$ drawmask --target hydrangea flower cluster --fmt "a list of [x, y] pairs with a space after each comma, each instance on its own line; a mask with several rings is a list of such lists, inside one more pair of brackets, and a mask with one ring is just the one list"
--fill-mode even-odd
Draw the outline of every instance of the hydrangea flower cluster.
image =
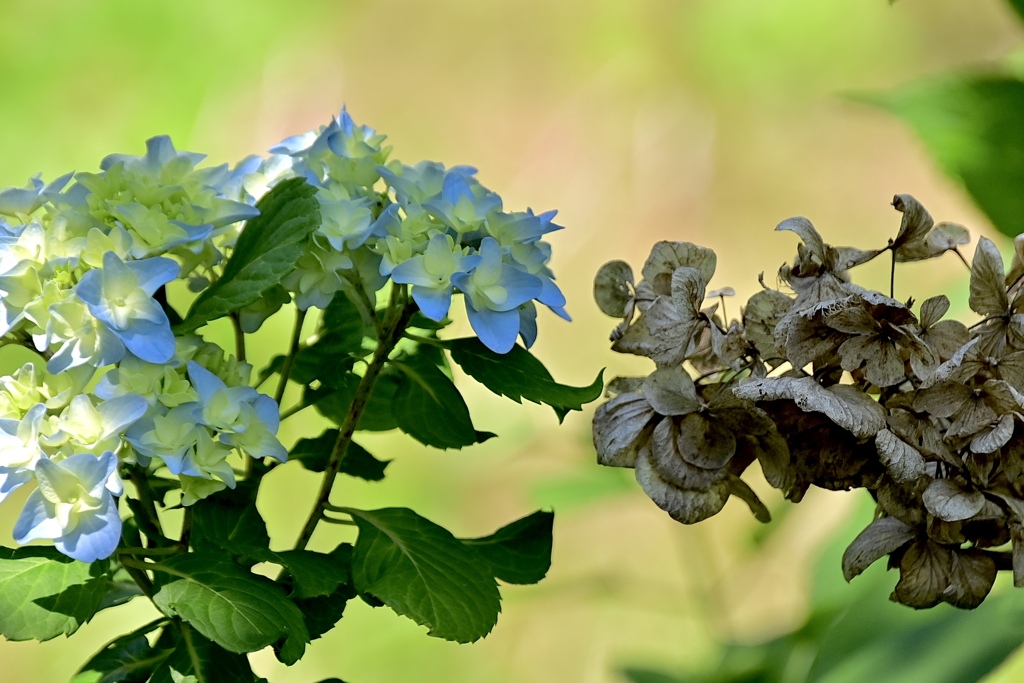
[[551, 248], [540, 238], [559, 227], [551, 221], [555, 213], [503, 212], [501, 199], [478, 182], [473, 168], [425, 162], [410, 167], [388, 159], [383, 136], [353, 122], [345, 111], [319, 130], [285, 140], [266, 157], [249, 157], [235, 166], [197, 167], [205, 156], [176, 150], [167, 136], [150, 139], [144, 156], [112, 155], [102, 161], [99, 173], [67, 174], [48, 184], [34, 177], [27, 187], [0, 190], [0, 345], [19, 345], [33, 350], [40, 358], [0, 380], [0, 501], [23, 487], [31, 489], [13, 532], [18, 543], [49, 538], [60, 552], [87, 563], [110, 555], [118, 545], [122, 526], [117, 507], [128, 469], [176, 481], [186, 506], [234, 484], [245, 458], [287, 460], [287, 451], [277, 438], [280, 410], [277, 402], [251, 386], [252, 367], [192, 333], [175, 332], [177, 315], [167, 301], [166, 285], [183, 279], [192, 292], [201, 292], [220, 278], [246, 220], [259, 216], [255, 203], [279, 181], [299, 176], [315, 187], [321, 218], [293, 272], [240, 313], [241, 327], [249, 333], [289, 300], [301, 309], [326, 308], [336, 293], [354, 284], [371, 298], [390, 281], [407, 286], [423, 315], [437, 322], [447, 318], [454, 294], [462, 292], [470, 323], [485, 346], [500, 354], [509, 351], [520, 336], [528, 347], [536, 338], [536, 301], [565, 317], [564, 300], [547, 266]]

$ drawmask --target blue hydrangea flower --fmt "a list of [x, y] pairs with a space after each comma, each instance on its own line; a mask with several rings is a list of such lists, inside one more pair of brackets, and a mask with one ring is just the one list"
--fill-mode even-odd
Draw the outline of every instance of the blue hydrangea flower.
[[74, 559], [87, 563], [108, 557], [113, 553], [119, 543], [122, 526], [115, 497], [123, 494], [123, 485], [117, 473], [118, 463], [116, 456], [108, 450], [99, 457], [89, 453], [73, 455], [59, 462], [54, 462], [46, 458], [39, 459], [34, 468], [39, 487], [30, 494], [15, 525], [13, 535], [16, 542], [23, 544], [39, 539], [52, 539], [58, 551]]
[[501, 248], [492, 237], [482, 239], [480, 250], [481, 262], [469, 273], [458, 273], [452, 276], [452, 283], [465, 294], [465, 303], [470, 324], [482, 343], [497, 353], [506, 353], [513, 347], [520, 332], [520, 318], [519, 307], [541, 294], [543, 286], [540, 279], [521, 270], [503, 261]]
[[391, 271], [391, 278], [395, 283], [412, 285], [411, 294], [423, 314], [432, 320], [439, 321], [446, 316], [450, 307], [453, 289], [452, 276], [461, 273], [467, 273], [481, 262], [481, 257], [477, 255], [467, 255], [467, 250], [456, 246], [452, 237], [441, 233], [436, 233], [431, 237], [423, 254], [411, 257], [400, 264]]
[[15, 490], [32, 479], [36, 463], [46, 455], [39, 444], [39, 436], [46, 414], [46, 406], [40, 402], [28, 410], [21, 420], [7, 419], [0, 419], [0, 503]]
[[85, 302], [93, 316], [100, 321], [137, 357], [150, 363], [167, 363], [173, 358], [175, 349], [174, 337], [166, 314], [153, 295], [158, 288], [168, 283], [178, 275], [179, 267], [173, 260], [160, 257], [124, 262], [112, 251], [104, 255], [103, 268], [89, 271], [83, 275], [76, 288], [77, 296]]

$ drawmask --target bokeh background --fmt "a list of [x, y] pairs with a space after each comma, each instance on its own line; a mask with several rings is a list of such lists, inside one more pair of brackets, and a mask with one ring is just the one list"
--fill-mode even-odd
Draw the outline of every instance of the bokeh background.
[[[1024, 65], [1024, 31], [1001, 0], [719, 0], [316, 1], [98, 0], [89, 3], [0, 0], [0, 186], [19, 185], [39, 171], [47, 180], [71, 170], [93, 170], [108, 152], [143, 153], [145, 138], [167, 132], [179, 148], [207, 153], [213, 163], [231, 162], [326, 121], [345, 103], [355, 119], [389, 135], [393, 158], [475, 165], [483, 182], [503, 195], [507, 208], [559, 209], [553, 265], [575, 320], [571, 325], [543, 313], [535, 352], [563, 383], [588, 384], [602, 366], [612, 375], [649, 370], [643, 362], [610, 353], [606, 337], [612, 326], [591, 301], [591, 275], [607, 259], [624, 259], [640, 267], [652, 242], [662, 239], [697, 241], [720, 253], [714, 286], [733, 285], [741, 301], [795, 252], [795, 239], [771, 231], [786, 216], [807, 215], [831, 242], [881, 247], [900, 222], [888, 203], [895, 192], [915, 194], [936, 216], [1001, 240], [962, 191], [939, 172], [911, 131], [885, 112], [851, 101], [850, 94], [890, 90], [929, 75], [1005, 61]], [[885, 604], [894, 574], [845, 586], [835, 555], [870, 518], [870, 505], [848, 494], [812, 494], [796, 508], [762, 484], [758, 488], [778, 519], [762, 528], [736, 500], [714, 519], [695, 527], [678, 526], [652, 504], [622, 471], [597, 468], [589, 434], [590, 409], [559, 424], [549, 408], [516, 405], [461, 382], [478, 426], [502, 437], [462, 452], [431, 451], [398, 436], [376, 436], [365, 443], [376, 455], [395, 459], [384, 484], [344, 483], [337, 497], [357, 507], [409, 506], [463, 536], [480, 536], [541, 506], [556, 510], [554, 563], [547, 579], [538, 586], [505, 588], [504, 612], [490, 637], [467, 647], [430, 639], [412, 622], [354, 600], [337, 630], [312, 645], [301, 664], [288, 671], [267, 652], [252, 656], [258, 672], [276, 683], [307, 683], [333, 675], [354, 683], [421, 681], [621, 683], [624, 666], [684, 674], [718, 667], [728, 642], [755, 643], [798, 628], [820, 596]], [[0, 642], [2, 681], [62, 681], [108, 639], [153, 617], [142, 601], [99, 616], [72, 638], [41, 644]], [[293, 465], [276, 471], [259, 503], [278, 548], [292, 543], [317, 479]], [[921, 298], [966, 286], [964, 268], [950, 257], [901, 271], [896, 294]], [[282, 431], [287, 440], [319, 434], [320, 422], [295, 418]], [[8, 544], [17, 504], [0, 511], [0, 540]], [[887, 264], [857, 275], [867, 285], [887, 282]], [[1013, 681], [1024, 663], [1012, 661], [990, 680]], [[915, 614], [906, 609], [897, 617], [913, 627]], [[0, 357], [5, 372], [16, 361]]]

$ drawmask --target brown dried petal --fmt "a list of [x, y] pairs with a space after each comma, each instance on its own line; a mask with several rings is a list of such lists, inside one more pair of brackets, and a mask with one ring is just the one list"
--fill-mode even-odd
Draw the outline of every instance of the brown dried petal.
[[[746, 338], [755, 347], [762, 358], [767, 359], [776, 359], [782, 356], [779, 346], [775, 340], [774, 331], [778, 323], [787, 312], [793, 303], [792, 299], [778, 291], [769, 289], [760, 291], [753, 295], [748, 301], [742, 316]], [[774, 364], [778, 365], [780, 361], [776, 360]]]
[[933, 219], [924, 207], [912, 196], [908, 194], [901, 194], [894, 197], [892, 204], [895, 209], [903, 214], [900, 227], [896, 237], [893, 241], [892, 246], [897, 249], [902, 246], [916, 241], [923, 241], [934, 225]]
[[609, 381], [606, 387], [605, 392], [606, 397], [611, 397], [627, 393], [640, 392], [646, 377], [640, 376], [633, 376], [631, 377], [616, 377]]
[[617, 467], [634, 467], [638, 449], [642, 444], [642, 436], [645, 429], [657, 415], [645, 397], [638, 393], [625, 393], [615, 397], [602, 405], [596, 410], [593, 422], [593, 437], [598, 456], [598, 462], [603, 465]]
[[882, 557], [891, 554], [915, 538], [916, 532], [912, 527], [894, 517], [882, 517], [875, 520], [856, 537], [844, 553], [842, 560], [844, 577], [848, 582], [861, 573], [869, 566]]
[[1024, 234], [1019, 234], [1014, 239], [1014, 255], [1012, 259], [1010, 268], [1007, 274], [1005, 282], [1008, 288], [1024, 275]]
[[722, 297], [730, 297], [735, 296], [736, 293], [734, 288], [727, 286], [708, 291], [705, 295], [705, 299], [710, 299]]
[[922, 494], [922, 500], [927, 510], [932, 514], [945, 521], [957, 521], [969, 519], [978, 513], [984, 507], [985, 499], [984, 494], [979, 491], [969, 491], [953, 479], [935, 479]]
[[898, 482], [913, 482], [925, 474], [925, 460], [919, 452], [887, 429], [883, 429], [876, 434], [875, 443], [878, 450], [880, 459], [893, 479]]
[[899, 562], [900, 577], [891, 599], [917, 609], [932, 607], [940, 603], [949, 584], [953, 561], [951, 550], [929, 540], [919, 540], [912, 543], [903, 554]]
[[1001, 416], [998, 422], [987, 431], [978, 434], [973, 437], [970, 444], [970, 450], [975, 453], [987, 454], [992, 453], [1003, 447], [1012, 438], [1014, 430], [1014, 417], [1011, 413]]
[[776, 330], [776, 340], [785, 350], [786, 355], [795, 368], [802, 368], [811, 363], [832, 357], [848, 336], [826, 326], [819, 320], [801, 315], [796, 315], [784, 319]]
[[695, 466], [685, 461], [681, 455], [679, 442], [680, 436], [678, 424], [675, 420], [663, 420], [655, 428], [647, 448], [651, 464], [658, 472], [661, 477], [674, 486], [692, 490], [708, 490], [722, 481], [728, 473], [726, 468], [708, 469]]
[[[685, 358], [694, 329], [693, 325], [686, 325], [679, 322], [674, 306], [669, 300], [659, 297], [625, 332], [611, 347], [618, 352], [648, 357], [659, 366], [677, 365]], [[666, 316], [676, 316], [674, 327]], [[653, 332], [649, 324], [655, 322], [657, 332]], [[659, 307], [655, 306], [660, 302], [665, 305]]]
[[692, 413], [682, 418], [678, 424], [679, 433], [678, 446], [681, 457], [690, 464], [705, 469], [716, 469], [726, 466], [736, 452], [736, 439], [732, 431], [701, 413]]
[[938, 418], [949, 418], [962, 408], [972, 395], [971, 387], [955, 382], [942, 382], [926, 389], [920, 390], [915, 397], [913, 403], [913, 409], [917, 412], [925, 412]]
[[930, 326], [923, 331], [922, 338], [928, 345], [932, 347], [942, 361], [950, 359], [965, 344], [969, 341], [969, 333], [965, 325], [959, 321], [953, 320], [942, 320]]
[[722, 364], [736, 370], [741, 369], [740, 359], [746, 354], [747, 346], [743, 332], [738, 323], [734, 321], [727, 332], [723, 334], [715, 324], [710, 325], [711, 343], [713, 353]]
[[730, 475], [728, 479], [729, 490], [731, 494], [736, 496], [742, 500], [747, 504], [755, 518], [762, 523], [768, 523], [772, 520], [770, 513], [764, 504], [746, 482], [734, 475]]
[[633, 298], [632, 290], [634, 283], [633, 271], [629, 264], [620, 260], [615, 260], [604, 264], [597, 272], [594, 282], [594, 297], [601, 311], [607, 315], [618, 318], [624, 318]]
[[945, 314], [950, 309], [950, 302], [947, 296], [943, 295], [937, 295], [926, 300], [921, 304], [920, 311], [920, 324], [922, 328], [928, 328], [938, 323]]
[[696, 388], [691, 377], [681, 366], [672, 366], [657, 369], [643, 381], [643, 394], [654, 410], [658, 413], [665, 416], [684, 415], [698, 410], [702, 405], [702, 401], [697, 397]]
[[1024, 387], [1024, 351], [1017, 351], [998, 359], [992, 359], [991, 367], [995, 372], [999, 379], [1006, 381], [1009, 385], [1016, 387]]
[[985, 316], [1001, 315], [1006, 313], [1009, 307], [1004, 281], [1003, 261], [998, 249], [992, 241], [985, 237], [980, 237], [972, 264], [972, 272], [970, 282], [970, 295], [969, 304], [971, 309], [980, 315]]
[[672, 274], [671, 283], [672, 299], [678, 309], [680, 317], [684, 322], [688, 322], [698, 317], [700, 313], [700, 308], [704, 298], [707, 281], [697, 269], [685, 266], [676, 269]]
[[729, 497], [728, 484], [725, 480], [705, 491], [697, 491], [680, 488], [669, 483], [655, 469], [646, 453], [641, 453], [637, 460], [635, 472], [637, 481], [654, 503], [667, 512], [675, 520], [685, 524], [697, 523], [716, 514], [723, 508]]
[[982, 397], [973, 397], [965, 403], [946, 432], [947, 438], [972, 436], [995, 420], [999, 416]]
[[949, 583], [943, 594], [944, 601], [956, 607], [964, 609], [973, 609], [979, 606], [989, 594], [996, 578], [997, 570], [995, 562], [991, 556], [981, 551], [972, 549], [953, 552]]
[[849, 247], [836, 247], [834, 250], [836, 254], [835, 263], [835, 269], [839, 271], [845, 271], [862, 264], [869, 262], [882, 253], [885, 249], [873, 250], [865, 250]]
[[906, 381], [905, 365], [899, 350], [893, 342], [876, 335], [861, 335], [849, 339], [840, 346], [839, 353], [843, 370], [854, 371], [864, 365], [864, 374], [868, 381], [879, 387], [886, 387], [898, 385]]
[[929, 232], [925, 239], [906, 244], [895, 252], [897, 262], [908, 262], [924, 260], [934, 258], [969, 242], [970, 238], [968, 231], [962, 226], [957, 224], [944, 222], [937, 225]]
[[825, 245], [820, 235], [812, 224], [807, 218], [801, 217], [794, 217], [783, 221], [776, 226], [776, 231], [792, 231], [798, 235], [812, 256], [816, 258], [820, 263], [824, 263], [826, 258]]
[[792, 400], [804, 412], [818, 412], [824, 414], [836, 424], [860, 438], [872, 437], [885, 427], [885, 413], [879, 404], [855, 387], [847, 385], [835, 385], [825, 389], [812, 378], [777, 377], [751, 381], [736, 386], [733, 390], [737, 397], [755, 401]]
[[1010, 528], [1012, 543], [1012, 562], [1014, 581], [1014, 586], [1019, 588], [1024, 586], [1024, 527], [1020, 523], [1010, 524]]
[[[707, 248], [687, 242], [679, 242], [661, 241], [654, 245], [642, 270], [642, 274], [645, 279], [653, 281], [659, 275], [671, 276], [677, 268], [684, 267], [694, 268], [699, 271], [705, 283], [710, 281], [715, 271], [717, 260], [715, 252]], [[658, 291], [657, 294], [669, 294], [667, 289], [663, 291]]]
[[854, 304], [834, 313], [827, 314], [824, 318], [825, 324], [834, 329], [845, 334], [860, 335], [866, 335], [876, 333], [880, 328], [879, 323], [863, 306]]

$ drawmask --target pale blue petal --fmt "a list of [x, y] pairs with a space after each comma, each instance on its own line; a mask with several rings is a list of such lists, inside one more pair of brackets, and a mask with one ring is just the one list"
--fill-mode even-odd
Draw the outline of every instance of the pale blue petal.
[[108, 494], [104, 499], [101, 507], [88, 516], [81, 516], [75, 528], [67, 534], [53, 541], [57, 550], [73, 559], [88, 563], [107, 558], [114, 553], [120, 540], [122, 525], [116, 501]]
[[200, 398], [203, 404], [208, 403], [213, 396], [217, 391], [226, 389], [226, 384], [216, 375], [194, 361], [189, 361], [187, 367], [187, 371], [190, 381]]
[[526, 348], [530, 348], [535, 342], [538, 333], [537, 322], [537, 312], [536, 307], [532, 302], [528, 302], [519, 308], [520, 324], [519, 334], [523, 341]]
[[430, 274], [425, 267], [425, 258], [421, 255], [417, 255], [397, 265], [391, 272], [391, 278], [395, 283], [402, 284], [408, 284], [426, 286], [436, 283], [437, 278]]
[[442, 288], [432, 288], [420, 286], [413, 286], [411, 293], [413, 298], [419, 307], [424, 316], [435, 321], [442, 321], [447, 314], [451, 304], [452, 294], [452, 288], [450, 285]]
[[8, 495], [12, 493], [23, 485], [34, 478], [34, 474], [32, 470], [22, 468], [0, 467], [0, 502], [4, 501]]
[[60, 536], [64, 531], [57, 520], [49, 516], [45, 498], [37, 488], [28, 497], [13, 529], [13, 538], [17, 543], [22, 545], [37, 539], [52, 539]]
[[473, 308], [468, 298], [465, 298], [468, 318], [473, 329], [482, 343], [496, 353], [504, 354], [511, 350], [519, 333], [520, 317], [518, 310], [500, 311], [483, 310], [479, 311]]
[[156, 364], [164, 364], [169, 362], [173, 359], [175, 352], [175, 339], [165, 314], [160, 308], [159, 315], [162, 319], [161, 323], [140, 319], [134, 320], [127, 330], [115, 332], [132, 354], [144, 361]]
[[144, 416], [148, 410], [149, 405], [147, 400], [141, 396], [133, 394], [129, 394], [106, 400], [96, 408], [103, 422], [104, 430], [107, 434], [116, 434], [123, 431]]
[[[124, 265], [133, 272], [138, 280], [140, 288], [144, 290], [148, 296], [152, 296], [157, 289], [173, 280], [178, 276], [180, 269], [179, 265], [173, 260], [162, 257], [155, 257], [128, 262]], [[104, 256], [104, 269], [107, 268], [107, 257], [111, 256], [119, 261], [113, 252], [107, 252]]]
[[258, 418], [267, 428], [272, 433], [276, 433], [279, 427], [280, 419], [280, 407], [272, 398], [263, 394], [259, 394], [253, 399], [252, 404]]
[[529, 274], [512, 267], [505, 266], [497, 283], [506, 289], [507, 299], [495, 310], [502, 311], [509, 311], [517, 308], [524, 303], [536, 298], [541, 294], [543, 286], [540, 278]]

